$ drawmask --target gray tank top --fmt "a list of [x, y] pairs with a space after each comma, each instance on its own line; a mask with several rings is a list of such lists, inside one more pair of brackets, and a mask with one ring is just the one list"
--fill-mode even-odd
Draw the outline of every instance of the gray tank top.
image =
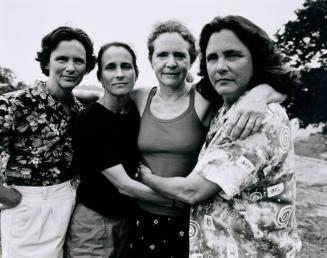
[[[203, 125], [198, 117], [194, 107], [195, 87], [191, 88], [189, 105], [186, 111], [177, 117], [172, 119], [160, 119], [156, 117], [151, 113], [150, 106], [151, 101], [157, 90], [154, 86], [149, 94], [144, 112], [141, 119], [138, 141], [138, 146], [143, 156], [145, 163], [150, 167], [154, 174], [166, 177], [180, 176], [185, 177], [192, 171], [197, 161], [198, 154], [205, 139], [208, 128]], [[139, 207], [149, 212], [164, 215], [173, 216], [184, 215], [189, 210], [180, 208], [163, 206], [144, 201], [138, 201]]]

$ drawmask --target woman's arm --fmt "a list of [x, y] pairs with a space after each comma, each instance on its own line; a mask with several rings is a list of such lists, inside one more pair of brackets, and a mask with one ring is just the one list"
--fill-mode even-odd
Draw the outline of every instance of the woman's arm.
[[156, 189], [157, 191], [166, 196], [173, 199], [188, 203], [192, 205], [200, 201], [207, 199], [220, 190], [220, 187], [216, 184], [209, 181], [193, 172], [187, 177], [162, 177], [152, 174], [151, 170], [143, 165], [139, 167], [139, 176], [144, 183], [152, 188]]
[[6, 186], [5, 181], [5, 172], [7, 168], [8, 158], [9, 160], [8, 149], [12, 144], [14, 138], [17, 133], [13, 128], [16, 128], [15, 123], [15, 112], [12, 103], [8, 97], [15, 93], [11, 93], [0, 97], [0, 104], [1, 108], [0, 117], [0, 203], [7, 209], [16, 207], [21, 201], [22, 197], [21, 193], [17, 190]]
[[[87, 105], [98, 100], [103, 94], [103, 91], [99, 90], [78, 89], [77, 89], [75, 88], [73, 91], [74, 95], [79, 101], [85, 105]], [[101, 88], [99, 87], [99, 89], [103, 89]]]
[[283, 102], [287, 96], [280, 93], [275, 90], [270, 86], [266, 84], [262, 84], [257, 86], [252, 89], [241, 99], [233, 106], [234, 110], [231, 115], [226, 122], [225, 127], [225, 133], [231, 137], [231, 139], [235, 140], [239, 138], [244, 139], [253, 132], [257, 132], [262, 123], [263, 118], [267, 108], [267, 104], [278, 102]]
[[121, 164], [108, 168], [102, 171], [102, 172], [111, 183], [118, 189], [120, 193], [128, 196], [144, 200], [158, 203], [164, 205], [172, 206], [173, 202], [172, 200], [165, 197], [160, 194], [142, 183], [137, 181], [130, 178]]
[[248, 137], [244, 140], [229, 141], [224, 138], [214, 137], [201, 156], [191, 174], [185, 178], [178, 177], [164, 178], [151, 174], [150, 170], [144, 166], [139, 169], [139, 173], [142, 181], [154, 189], [167, 196], [193, 204], [206, 199], [219, 191], [225, 199], [230, 199], [241, 192], [248, 187], [254, 184], [260, 180], [257, 174], [260, 170], [266, 177], [271, 173], [276, 173], [275, 169], [283, 162], [292, 148], [289, 123], [286, 114], [279, 105], [269, 105], [264, 121], [264, 126], [255, 134]]

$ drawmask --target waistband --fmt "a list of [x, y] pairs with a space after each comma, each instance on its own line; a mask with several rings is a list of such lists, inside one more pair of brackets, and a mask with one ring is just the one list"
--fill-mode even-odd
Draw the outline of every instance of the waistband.
[[172, 216], [181, 216], [188, 215], [190, 211], [190, 205], [181, 202], [175, 201], [174, 201], [173, 205], [162, 205], [140, 200], [137, 201], [137, 206], [142, 210], [159, 215]]
[[52, 198], [59, 198], [65, 195], [72, 193], [76, 193], [77, 184], [75, 179], [72, 179], [67, 181], [63, 183], [58, 184], [49, 186], [23, 186], [11, 185], [10, 187], [15, 189], [19, 191], [22, 195], [22, 203], [26, 198], [33, 199], [40, 199], [44, 200]]

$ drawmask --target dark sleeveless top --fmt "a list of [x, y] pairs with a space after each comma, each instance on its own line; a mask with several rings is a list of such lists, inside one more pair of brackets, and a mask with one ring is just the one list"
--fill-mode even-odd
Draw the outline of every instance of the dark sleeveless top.
[[[149, 94], [144, 112], [141, 119], [140, 130], [138, 140], [138, 147], [142, 154], [146, 165], [150, 167], [154, 174], [166, 177], [180, 176], [185, 177], [192, 171], [197, 161], [198, 155], [202, 145], [205, 139], [208, 128], [203, 125], [198, 117], [194, 107], [195, 89], [193, 86], [190, 92], [189, 105], [185, 112], [173, 119], [160, 119], [156, 117], [151, 113], [150, 106], [151, 101], [157, 90], [154, 86]], [[159, 214], [173, 216], [182, 215], [188, 212], [188, 209], [179, 209], [175, 207], [167, 207], [144, 201], [139, 201], [139, 207], [149, 212]]]

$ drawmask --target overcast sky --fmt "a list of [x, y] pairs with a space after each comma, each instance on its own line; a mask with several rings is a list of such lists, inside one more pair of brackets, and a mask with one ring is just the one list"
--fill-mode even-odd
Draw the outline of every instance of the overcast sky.
[[[183, 22], [197, 38], [204, 24], [208, 22], [217, 15], [235, 14], [244, 16], [261, 27], [272, 37], [287, 21], [295, 19], [295, 10], [302, 7], [304, 0], [129, 0], [4, 0], [0, 0], [0, 66], [12, 69], [15, 73], [18, 81], [23, 81], [30, 84], [36, 79], [45, 79], [40, 70], [39, 63], [35, 61], [36, 52], [40, 49], [41, 38], [49, 32], [59, 26], [66, 25], [78, 27], [86, 31], [94, 42], [96, 53], [102, 44], [111, 41], [124, 41], [130, 43], [136, 51], [140, 73], [137, 85], [153, 86], [156, 82], [154, 75], [147, 59], [146, 41], [149, 33], [156, 22], [171, 19], [177, 19]], [[96, 79], [95, 70], [88, 74], [82, 83], [87, 84], [99, 84]], [[192, 69], [193, 74], [196, 74], [198, 67], [197, 62]]]

